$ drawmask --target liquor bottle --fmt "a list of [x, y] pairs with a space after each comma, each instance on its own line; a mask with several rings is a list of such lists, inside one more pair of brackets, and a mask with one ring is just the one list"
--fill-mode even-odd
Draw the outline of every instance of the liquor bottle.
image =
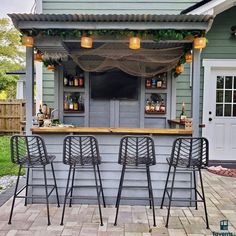
[[151, 79], [147, 78], [149, 79], [146, 79], [145, 84], [146, 88], [151, 88]]
[[77, 87], [79, 86], [79, 80], [78, 76], [75, 76], [74, 79], [74, 86]]
[[44, 116], [43, 111], [42, 113], [42, 108], [41, 103], [39, 107], [39, 112], [37, 114], [37, 118], [39, 126], [40, 127], [42, 127], [44, 122], [45, 121], [43, 121], [45, 117]]
[[156, 88], [156, 79], [154, 78], [152, 78], [151, 81], [152, 88]]
[[73, 76], [70, 76], [69, 79], [69, 86], [74, 86], [74, 80]]
[[165, 113], [166, 109], [164, 101], [164, 99], [161, 100], [160, 108], [160, 112], [161, 112]]
[[167, 78], [167, 73], [164, 73], [162, 79], [162, 88], [166, 88], [167, 87], [166, 84], [167, 80], [166, 82]]
[[77, 100], [77, 99], [78, 98], [74, 97], [73, 102], [73, 107], [74, 111], [78, 111], [79, 110], [79, 106]]
[[69, 100], [69, 110], [72, 110], [73, 112], [74, 108], [72, 97], [70, 97]]
[[150, 111], [150, 102], [148, 98], [146, 101], [145, 110], [145, 112], [149, 113]]
[[155, 110], [156, 112], [160, 112], [160, 105], [158, 100], [156, 103]]
[[64, 110], [67, 111], [69, 110], [69, 105], [68, 96], [65, 96], [64, 101]]
[[79, 87], [84, 87], [84, 78], [82, 72], [79, 77], [79, 82], [78, 80]]
[[185, 111], [185, 104], [183, 101], [182, 105], [180, 117], [180, 121], [184, 121], [187, 117]]
[[64, 76], [64, 86], [68, 86], [68, 80], [67, 76]]
[[154, 101], [151, 101], [150, 111], [153, 112], [155, 111], [155, 106], [156, 106]]
[[160, 75], [159, 75], [157, 79], [157, 88], [161, 88], [162, 86], [162, 81]]

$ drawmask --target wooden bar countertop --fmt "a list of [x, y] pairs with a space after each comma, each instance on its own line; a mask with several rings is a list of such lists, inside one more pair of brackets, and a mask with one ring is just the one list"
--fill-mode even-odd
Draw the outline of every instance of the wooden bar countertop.
[[156, 128], [123, 128], [95, 127], [35, 127], [31, 128], [32, 133], [87, 133], [118, 134], [128, 134], [126, 135], [133, 134], [154, 134], [173, 135], [190, 135], [192, 134], [192, 130], [186, 129], [176, 129]]

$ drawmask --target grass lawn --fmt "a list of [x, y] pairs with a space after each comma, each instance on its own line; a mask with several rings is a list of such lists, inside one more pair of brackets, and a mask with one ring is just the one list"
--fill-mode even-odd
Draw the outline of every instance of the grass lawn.
[[[10, 149], [10, 137], [8, 136], [0, 136], [0, 177], [7, 175], [17, 175], [19, 167], [11, 162]], [[21, 174], [23, 175], [25, 174], [25, 170], [23, 170]]]

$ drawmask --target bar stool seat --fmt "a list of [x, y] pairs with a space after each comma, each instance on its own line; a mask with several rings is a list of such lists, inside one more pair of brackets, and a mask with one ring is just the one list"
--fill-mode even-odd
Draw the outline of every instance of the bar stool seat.
[[[167, 214], [166, 227], [168, 227], [170, 212], [172, 201], [182, 201], [180, 202], [189, 201], [190, 203], [194, 202], [196, 211], [198, 208], [197, 202], [203, 202], [205, 214], [206, 224], [206, 228], [209, 228], [208, 218], [204, 190], [201, 169], [208, 167], [209, 151], [209, 144], [207, 139], [202, 137], [197, 138], [193, 137], [194, 138], [179, 138], [174, 141], [170, 158], [167, 158], [167, 162], [169, 166], [169, 168], [166, 181], [163, 195], [161, 204], [161, 208], [163, 208], [165, 198], [166, 194], [168, 198], [168, 203], [167, 205], [168, 209]], [[175, 180], [177, 171], [185, 172], [184, 171], [190, 172], [193, 177], [193, 187], [181, 187], [175, 186]], [[190, 199], [184, 198], [173, 198], [173, 193], [175, 189], [181, 190], [185, 190], [194, 191], [194, 199], [191, 197]], [[196, 173], [198, 171], [200, 180], [201, 192], [199, 192], [197, 188]], [[171, 169], [173, 169], [172, 176], [172, 180], [170, 177]]]
[[[69, 165], [69, 169], [66, 188], [63, 208], [61, 220], [61, 225], [63, 225], [64, 221], [65, 208], [67, 200], [70, 199], [69, 205], [71, 208], [72, 204], [72, 200], [75, 199], [84, 198], [81, 196], [74, 196], [74, 192], [73, 192], [75, 188], [80, 188], [91, 187], [96, 189], [97, 194], [97, 198], [99, 210], [100, 219], [101, 227], [103, 224], [102, 214], [100, 200], [100, 195], [102, 195], [103, 204], [105, 208], [106, 206], [101, 177], [99, 166], [101, 163], [101, 158], [99, 152], [97, 139], [93, 136], [77, 135], [70, 135], [65, 137], [63, 147], [63, 162], [65, 165]], [[89, 185], [90, 186], [79, 185], [75, 185], [75, 172], [77, 169], [79, 173], [80, 168], [92, 168], [94, 173], [95, 186]], [[72, 179], [71, 176], [71, 171], [72, 173]]]
[[[27, 199], [42, 198], [46, 198], [47, 211], [48, 225], [52, 224], [50, 223], [49, 205], [49, 197], [55, 189], [58, 207], [60, 206], [57, 185], [53, 165], [53, 161], [56, 157], [47, 153], [46, 147], [44, 141], [40, 136], [34, 135], [27, 136], [21, 135], [13, 135], [10, 140], [11, 150], [11, 159], [13, 163], [19, 165], [19, 170], [15, 189], [13, 199], [9, 220], [8, 224], [11, 224], [14, 206], [16, 198], [25, 198], [25, 207], [27, 204]], [[43, 184], [29, 184], [29, 178], [30, 170], [35, 168], [43, 168], [44, 182]], [[45, 187], [45, 197], [28, 196], [28, 187]], [[19, 180], [21, 172], [22, 167], [27, 168], [26, 184], [19, 191], [18, 188]], [[49, 185], [47, 181], [46, 168], [50, 163], [54, 184]], [[25, 188], [25, 196], [18, 196]], [[50, 186], [51, 190], [49, 192], [48, 189]]]
[[[148, 193], [149, 195], [148, 199], [149, 201], [150, 207], [153, 211], [153, 225], [156, 226], [155, 214], [154, 203], [153, 193], [151, 179], [150, 171], [149, 167], [156, 164], [154, 142], [152, 138], [148, 136], [125, 136], [121, 139], [120, 143], [118, 163], [122, 165], [122, 169], [117, 197], [116, 204], [116, 213], [114, 225], [117, 225], [117, 221], [119, 209], [120, 201], [122, 197], [121, 194], [123, 188], [144, 188], [148, 189]], [[142, 166], [144, 171], [145, 169], [147, 176], [147, 186], [123, 186], [125, 172], [127, 168], [137, 168]], [[133, 196], [131, 198], [139, 200], [140, 198]]]

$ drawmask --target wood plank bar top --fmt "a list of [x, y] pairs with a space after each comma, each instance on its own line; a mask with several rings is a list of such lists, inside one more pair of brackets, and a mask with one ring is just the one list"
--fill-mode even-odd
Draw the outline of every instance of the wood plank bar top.
[[121, 128], [91, 127], [34, 127], [30, 130], [34, 133], [91, 133], [116, 134], [122, 133], [123, 134], [155, 134], [180, 135], [190, 135], [192, 134], [192, 130], [179, 129], [175, 129], [155, 128]]

